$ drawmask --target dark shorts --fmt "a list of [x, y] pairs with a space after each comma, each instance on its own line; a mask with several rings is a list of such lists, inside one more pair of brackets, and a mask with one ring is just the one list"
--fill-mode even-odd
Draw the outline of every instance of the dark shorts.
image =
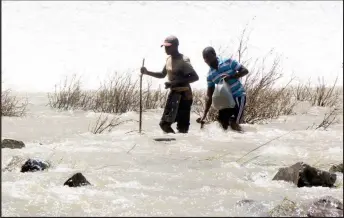
[[233, 99], [236, 101], [236, 104], [234, 108], [228, 108], [220, 110], [219, 111], [218, 116], [218, 120], [224, 129], [228, 129], [228, 127], [230, 124], [230, 122], [234, 122], [238, 124], [242, 123], [242, 120], [246, 103], [246, 96], [240, 96]]
[[171, 91], [168, 96], [160, 124], [161, 128], [166, 132], [171, 132], [171, 125], [175, 122], [177, 122], [177, 128], [180, 132], [184, 133], [188, 132], [190, 123], [190, 117], [192, 102], [193, 104], [192, 95], [192, 93], [190, 98], [190, 91], [185, 91], [179, 92], [175, 91]]

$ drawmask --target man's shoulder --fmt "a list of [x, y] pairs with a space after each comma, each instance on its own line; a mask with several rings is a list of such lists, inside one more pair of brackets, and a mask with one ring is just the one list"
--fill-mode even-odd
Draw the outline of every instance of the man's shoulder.
[[182, 56], [180, 56], [180, 60], [184, 61], [182, 62], [186, 62], [190, 63], [190, 58], [187, 56], [183, 54], [179, 54]]

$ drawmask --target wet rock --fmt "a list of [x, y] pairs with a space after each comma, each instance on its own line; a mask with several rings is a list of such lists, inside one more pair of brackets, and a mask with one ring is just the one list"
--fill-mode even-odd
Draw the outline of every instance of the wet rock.
[[274, 176], [273, 180], [283, 180], [288, 182], [292, 182], [299, 187], [310, 187], [314, 186], [333, 187], [334, 184], [336, 180], [336, 174], [320, 170], [310, 166], [308, 164], [301, 162], [299, 162], [289, 167], [284, 168], [280, 168], [276, 175]]
[[91, 185], [84, 176], [80, 173], [77, 173], [75, 174], [64, 183], [64, 185], [68, 185], [70, 187], [77, 187], [82, 186]]
[[9, 163], [7, 165], [4, 169], [2, 169], [3, 172], [7, 172], [5, 171], [11, 172], [17, 169], [18, 167], [19, 169], [21, 165], [25, 162], [25, 158], [23, 157], [17, 156], [13, 156]]
[[245, 199], [243, 200], [237, 201], [236, 204], [238, 206], [252, 205], [252, 204], [256, 203], [256, 201], [249, 199]]
[[22, 173], [27, 172], [31, 172], [42, 171], [48, 169], [50, 166], [50, 164], [44, 161], [36, 159], [29, 159], [22, 165], [21, 170]]
[[331, 166], [331, 169], [330, 167], [329, 172], [336, 173], [334, 172], [338, 172], [343, 173], [343, 163], [342, 163], [340, 164], [339, 164]]
[[268, 215], [267, 211], [267, 207], [265, 207], [262, 203], [249, 199], [244, 199], [236, 202], [236, 206], [241, 208], [245, 210], [245, 214], [250, 215], [254, 214], [254, 216], [266, 216]]
[[1, 143], [1, 147], [4, 148], [16, 149], [20, 149], [25, 147], [25, 144], [21, 141], [19, 141], [11, 139], [3, 139]]
[[282, 202], [271, 210], [269, 212], [269, 216], [272, 217], [295, 217], [306, 216], [306, 213], [294, 202], [285, 198]]
[[310, 206], [307, 212], [307, 216], [310, 217], [343, 217], [343, 203], [336, 199], [330, 196], [326, 196], [321, 198], [314, 201]]

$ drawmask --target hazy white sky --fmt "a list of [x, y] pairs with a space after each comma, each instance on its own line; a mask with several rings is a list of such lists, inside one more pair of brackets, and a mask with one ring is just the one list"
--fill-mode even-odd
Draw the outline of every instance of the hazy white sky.
[[[318, 76], [325, 76], [326, 80], [331, 81], [338, 75], [342, 84], [343, 40], [343, 1], [327, 2], [314, 1], [306, 2], [286, 1], [270, 2], [263, 1], [251, 2], [205, 2], [173, 2], [169, 1], [159, 2], [122, 2], [60, 1], [44, 2], [38, 1], [16, 2], [4, 1], [2, 5], [2, 74], [3, 85], [21, 91], [50, 91], [64, 76], [75, 73], [83, 75], [86, 87], [95, 88], [106, 74], [116, 71], [125, 71], [132, 68], [137, 75], [144, 56], [146, 60], [146, 67], [150, 70], [161, 70], [164, 65], [166, 55], [160, 44], [167, 35], [174, 34], [180, 39], [180, 51], [189, 57], [201, 79], [192, 86], [202, 88], [206, 87], [205, 77], [208, 69], [201, 56], [202, 49], [208, 45], [228, 47], [229, 54], [237, 49], [237, 39], [247, 22], [252, 33], [249, 43], [249, 55], [253, 57], [264, 56], [271, 48], [282, 56], [283, 71], [287, 76], [294, 72], [302, 81], [312, 77], [315, 82]], [[154, 79], [154, 85], [161, 84], [166, 80]]]

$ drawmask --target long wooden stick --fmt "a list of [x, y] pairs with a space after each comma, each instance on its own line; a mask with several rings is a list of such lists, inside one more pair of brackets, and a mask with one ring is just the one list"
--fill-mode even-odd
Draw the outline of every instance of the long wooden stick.
[[[142, 125], [142, 80], [143, 74], [141, 74], [140, 77], [140, 105], [139, 120], [139, 132], [141, 135]], [[145, 59], [143, 57], [142, 66], [143, 68], [144, 66]]]

